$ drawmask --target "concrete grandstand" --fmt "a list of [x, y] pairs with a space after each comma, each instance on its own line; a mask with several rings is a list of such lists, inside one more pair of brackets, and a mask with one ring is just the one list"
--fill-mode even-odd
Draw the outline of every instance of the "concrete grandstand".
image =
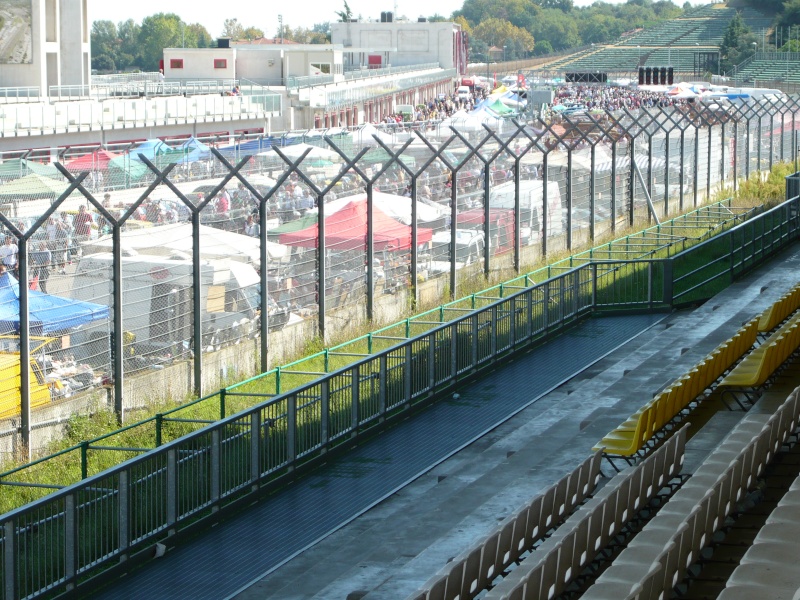
[[672, 65], [676, 73], [695, 74], [701, 53], [717, 53], [727, 27], [734, 15], [739, 11], [745, 23], [754, 32], [760, 33], [770, 27], [772, 19], [751, 8], [733, 8], [726, 4], [711, 4], [694, 8], [679, 18], [666, 21], [629, 36], [614, 44], [595, 46], [578, 54], [565, 57], [542, 66], [542, 69], [572, 71], [603, 71], [611, 73], [634, 73], [639, 67]]

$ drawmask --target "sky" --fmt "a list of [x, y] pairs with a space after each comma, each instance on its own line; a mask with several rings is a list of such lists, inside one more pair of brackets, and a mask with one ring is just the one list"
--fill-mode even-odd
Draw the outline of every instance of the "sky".
[[[90, 5], [90, 17], [92, 21], [107, 20], [117, 23], [131, 19], [139, 23], [146, 17], [161, 12], [176, 13], [186, 24], [201, 23], [213, 38], [221, 34], [225, 19], [235, 18], [245, 27], [253, 26], [263, 30], [269, 36], [274, 36], [278, 29], [278, 14], [282, 14], [284, 24], [293, 27], [303, 26], [309, 28], [316, 23], [339, 20], [334, 12], [343, 10], [345, 0], [296, 0], [286, 5], [275, 1], [257, 2], [250, 0], [223, 0], [219, 2], [200, 0], [136, 0], [130, 4], [116, 0], [95, 0]], [[397, 0], [397, 13], [415, 20], [420, 16], [432, 16], [435, 12], [447, 17], [463, 5], [463, 0], [439, 0], [434, 3], [424, 0]], [[354, 16], [379, 20], [381, 11], [394, 11], [395, 0], [347, 0]]]

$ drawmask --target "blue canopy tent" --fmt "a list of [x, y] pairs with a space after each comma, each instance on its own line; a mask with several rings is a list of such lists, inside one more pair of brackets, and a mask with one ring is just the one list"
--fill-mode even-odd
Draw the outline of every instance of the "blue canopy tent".
[[161, 140], [156, 138], [144, 141], [131, 151], [131, 156], [138, 160], [140, 154], [144, 155], [148, 160], [152, 161], [158, 156], [166, 153], [170, 151], [170, 147]]
[[237, 160], [244, 156], [255, 155], [263, 151], [269, 150], [272, 146], [268, 138], [258, 138], [249, 140], [228, 146], [218, 147], [218, 151], [230, 160]]
[[[69, 299], [43, 293], [39, 291], [31, 290], [28, 295], [29, 300], [30, 330], [33, 335], [48, 335], [61, 331], [81, 326], [95, 321], [109, 318], [109, 307], [97, 304]], [[6, 272], [0, 275], [0, 334], [18, 334], [20, 325], [19, 286], [15, 278]]]
[[182, 160], [177, 162], [195, 162], [201, 160], [209, 160], [213, 157], [209, 146], [199, 141], [195, 137], [190, 137], [189, 139], [172, 152], [179, 152], [183, 154]]

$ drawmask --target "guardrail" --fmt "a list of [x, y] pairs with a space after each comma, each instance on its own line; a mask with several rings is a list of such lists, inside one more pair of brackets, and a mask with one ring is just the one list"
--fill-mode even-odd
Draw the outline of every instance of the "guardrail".
[[[284, 482], [299, 466], [324, 456], [332, 449], [354, 441], [404, 416], [409, 407], [428, 402], [495, 363], [498, 358], [542, 340], [596, 310], [665, 307], [704, 288], [708, 294], [721, 283], [747, 271], [798, 238], [800, 198], [795, 198], [673, 258], [635, 261], [604, 261], [587, 263], [431, 329], [419, 335], [179, 439], [2, 516], [0, 535], [0, 587], [8, 598], [33, 598], [70, 589], [93, 575], [247, 495]], [[225, 391], [226, 396], [267, 397], [251, 383]], [[691, 267], [696, 263], [714, 262], [715, 267], [708, 273]], [[727, 256], [707, 257], [728, 247]]]

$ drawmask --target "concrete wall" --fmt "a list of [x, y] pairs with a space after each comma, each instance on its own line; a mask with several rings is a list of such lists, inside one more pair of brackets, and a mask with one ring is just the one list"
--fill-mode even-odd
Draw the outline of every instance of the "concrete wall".
[[[174, 80], [193, 79], [207, 80], [216, 79], [236, 79], [236, 63], [237, 53], [235, 48], [217, 48], [209, 49], [187, 48], [164, 49], [164, 73], [166, 78]], [[226, 68], [215, 68], [213, 63], [217, 59], [228, 61]], [[183, 68], [175, 68], [171, 67], [171, 61], [176, 59], [183, 60]]]
[[90, 82], [90, 30], [91, 24], [88, 0], [32, 0], [32, 62], [28, 64], [0, 64], [0, 87], [38, 87], [45, 95], [49, 85], [84, 85]]
[[60, 0], [59, 24], [60, 28], [59, 69], [61, 85], [88, 85], [91, 71], [90, 60], [90, 24], [88, 10], [88, 0]]

